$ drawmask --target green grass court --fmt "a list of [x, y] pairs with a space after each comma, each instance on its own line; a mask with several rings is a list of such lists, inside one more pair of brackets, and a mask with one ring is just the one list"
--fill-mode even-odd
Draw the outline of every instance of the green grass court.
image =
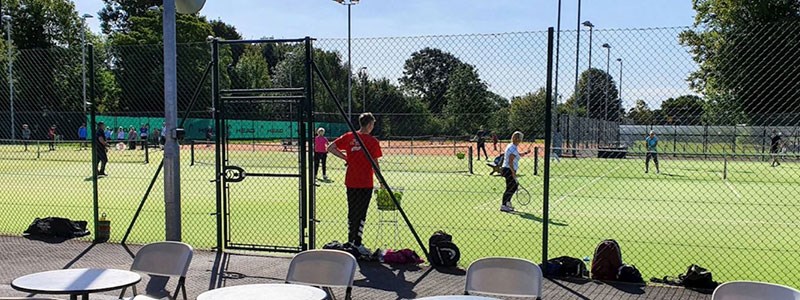
[[[661, 174], [643, 174], [643, 159], [605, 160], [590, 158], [565, 159], [551, 164], [549, 256], [591, 256], [596, 244], [606, 237], [620, 241], [624, 260], [637, 266], [647, 278], [681, 274], [690, 263], [710, 268], [717, 280], [754, 279], [800, 286], [793, 267], [800, 264], [800, 212], [797, 197], [800, 192], [800, 164], [792, 160], [772, 169], [768, 162], [733, 160], [728, 162], [728, 180], [722, 180], [724, 165], [723, 160], [677, 159], [661, 155]], [[498, 212], [504, 182], [501, 177], [491, 176], [483, 161], [475, 161], [475, 175], [468, 175], [466, 161], [451, 156], [425, 156], [395, 155], [382, 159], [382, 167], [391, 185], [404, 188], [403, 207], [425, 243], [433, 231], [442, 229], [452, 234], [461, 249], [463, 266], [480, 257], [499, 255], [525, 257], [538, 262], [542, 257], [542, 176], [533, 176], [533, 159], [525, 158], [521, 166], [521, 183], [534, 195], [532, 203], [513, 214]], [[19, 235], [35, 217], [58, 216], [87, 221], [92, 219], [91, 166], [88, 162], [89, 151], [76, 151], [76, 147], [45, 153], [40, 159], [12, 160], [11, 151], [1, 151], [0, 178], [5, 186], [0, 204], [4, 212], [0, 222], [0, 234]], [[248, 178], [240, 183], [232, 183], [230, 189], [230, 234], [232, 242], [290, 246], [298, 246], [297, 179]], [[120, 240], [161, 158], [161, 151], [150, 152], [151, 164], [133, 163], [140, 153], [120, 153], [111, 151], [107, 177], [100, 179], [99, 209], [112, 220], [112, 241]], [[198, 150], [196, 166], [189, 166], [189, 151], [182, 151], [182, 207], [184, 240], [198, 248], [210, 248], [216, 244], [215, 198], [213, 150]], [[329, 175], [333, 181], [317, 187], [316, 210], [318, 248], [328, 241], [346, 239], [346, 208], [342, 162], [329, 156]], [[379, 212], [373, 198], [365, 234], [365, 243], [371, 248], [384, 246], [417, 249], [413, 237], [400, 218], [395, 238], [394, 212]], [[129, 243], [143, 243], [164, 239], [163, 188], [159, 179], [130, 238]], [[291, 172], [296, 160], [296, 152], [232, 152], [231, 159], [249, 172]]]

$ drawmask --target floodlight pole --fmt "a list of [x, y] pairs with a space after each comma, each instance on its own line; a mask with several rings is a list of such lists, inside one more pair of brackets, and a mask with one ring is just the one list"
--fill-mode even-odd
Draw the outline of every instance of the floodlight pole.
[[7, 34], [7, 48], [8, 70], [7, 72], [9, 89], [10, 109], [10, 117], [11, 125], [10, 123], [11, 139], [15, 139], [15, 127], [14, 104], [14, 93], [13, 70], [12, 45], [12, 38], [11, 23], [12, 19], [10, 15], [3, 15], [2, 19], [5, 23]]
[[[619, 84], [618, 82], [619, 87], [618, 96], [620, 104], [621, 107], [622, 105], [622, 86], [623, 66], [623, 62], [622, 58], [617, 58], [617, 60], [619, 63]], [[621, 119], [618, 116], [617, 120]]]
[[180, 168], [180, 156], [177, 138], [177, 70], [176, 61], [177, 57], [176, 42], [176, 11], [175, 0], [163, 0], [163, 15], [164, 73], [164, 101], [165, 123], [167, 132], [164, 150], [164, 179], [165, 223], [166, 241], [181, 241]]
[[353, 4], [352, 2], [347, 5], [348, 9], [348, 119], [352, 119], [352, 66], [351, 43], [351, 9]]
[[603, 120], [607, 120], [609, 119], [608, 114], [608, 103], [610, 80], [610, 52], [611, 46], [607, 43], [606, 43], [602, 45], [602, 47], [607, 49], [607, 61], [606, 76], [606, 80], [604, 96], [604, 111]]
[[577, 113], [578, 105], [578, 99], [577, 99], [579, 84], [579, 79], [580, 45], [581, 21], [581, 0], [578, 0], [577, 11], [577, 17], [576, 40], [576, 50], [575, 79], [574, 88], [576, 96], [573, 103], [573, 111]]
[[81, 59], [82, 63], [82, 97], [83, 109], [84, 115], [87, 111], [86, 86], [86, 18], [92, 18], [92, 15], [88, 14], [84, 14], [81, 18], [81, 35], [82, 55]]

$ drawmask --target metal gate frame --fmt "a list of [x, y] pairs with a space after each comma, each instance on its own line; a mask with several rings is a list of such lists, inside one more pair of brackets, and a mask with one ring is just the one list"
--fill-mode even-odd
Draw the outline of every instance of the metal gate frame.
[[[312, 70], [313, 52], [312, 38], [307, 37], [300, 39], [242, 40], [227, 40], [213, 39], [212, 44], [212, 91], [214, 106], [214, 122], [217, 135], [215, 146], [216, 219], [217, 223], [217, 251], [232, 250], [245, 250], [295, 253], [314, 248], [315, 222], [308, 222], [315, 219], [314, 209], [315, 201], [315, 185], [312, 177], [313, 173], [314, 147], [313, 84]], [[286, 100], [297, 101], [298, 105], [296, 120], [297, 124], [299, 165], [297, 174], [270, 174], [248, 173], [240, 167], [228, 165], [227, 148], [228, 144], [224, 104], [225, 99], [235, 95], [245, 95], [254, 93], [260, 94], [275, 93], [299, 93], [299, 95], [285, 96], [256, 96], [251, 98], [267, 100]], [[233, 242], [230, 235], [230, 197], [228, 193], [229, 183], [241, 182], [246, 177], [297, 177], [299, 183], [298, 216], [298, 245], [273, 245], [241, 244]], [[303, 44], [305, 48], [305, 84], [303, 88], [272, 88], [239, 90], [233, 89], [221, 90], [219, 86], [219, 45], [248, 44], [277, 44], [279, 43], [294, 43]]]

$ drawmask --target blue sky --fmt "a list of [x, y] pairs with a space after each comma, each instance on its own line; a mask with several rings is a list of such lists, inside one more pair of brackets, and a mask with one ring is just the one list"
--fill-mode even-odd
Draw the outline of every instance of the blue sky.
[[[556, 24], [557, 0], [499, 0], [495, 1], [459, 0], [362, 0], [360, 4], [353, 7], [353, 37], [438, 35], [532, 31], [544, 30]], [[284, 37], [300, 37], [308, 35], [321, 38], [343, 37], [347, 35], [347, 8], [330, 0], [208, 0], [201, 13], [212, 19], [218, 18], [235, 25], [246, 38], [257, 38], [265, 36]], [[689, 0], [584, 0], [582, 4], [582, 19], [591, 21], [599, 28], [632, 28], [685, 26], [691, 24], [694, 14]], [[575, 29], [577, 0], [562, 2], [562, 29]], [[79, 13], [90, 13], [96, 15], [103, 5], [102, 0], [75, 0]], [[95, 31], [99, 30], [99, 23], [96, 19], [89, 22]]]
[[[394, 81], [402, 75], [403, 61], [415, 51], [425, 47], [436, 47], [454, 54], [467, 63], [473, 64], [492, 91], [506, 97], [511, 97], [534, 91], [543, 86], [545, 81], [546, 36], [543, 32], [547, 27], [556, 25], [557, 1], [525, 0], [478, 1], [474, 0], [363, 0], [353, 8], [353, 68], [367, 67], [371, 77], [385, 77]], [[605, 69], [606, 52], [600, 45], [607, 42], [613, 45], [610, 72], [618, 81], [619, 68], [615, 58], [623, 58], [625, 74], [623, 97], [624, 106], [629, 109], [636, 99], [644, 99], [653, 108], [659, 107], [662, 100], [691, 92], [684, 80], [696, 67], [686, 49], [677, 42], [677, 34], [692, 24], [694, 14], [690, 0], [613, 0], [599, 1], [583, 0], [581, 20], [590, 20], [595, 24], [592, 66]], [[331, 0], [209, 0], [201, 13], [212, 19], [220, 19], [235, 26], [245, 38], [275, 37], [280, 38], [295, 38], [307, 36], [321, 38], [315, 46], [346, 53], [347, 25], [347, 8]], [[575, 38], [577, 1], [563, 1], [559, 91], [565, 101], [573, 92], [575, 69]], [[76, 0], [79, 13], [96, 13], [103, 7], [102, 0]], [[580, 70], [588, 67], [588, 34], [584, 29], [581, 35]], [[95, 19], [88, 21], [94, 31], [99, 31], [99, 21]], [[522, 34], [490, 35], [473, 35], [512, 32], [530, 32]], [[378, 37], [413, 37], [397, 39]], [[438, 36], [427, 38], [412, 38], [420, 36]]]

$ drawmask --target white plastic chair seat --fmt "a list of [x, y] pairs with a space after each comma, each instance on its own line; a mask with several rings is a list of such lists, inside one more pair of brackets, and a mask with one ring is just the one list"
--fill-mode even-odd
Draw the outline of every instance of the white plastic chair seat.
[[470, 265], [467, 271], [465, 294], [476, 293], [490, 295], [516, 297], [533, 297], [540, 298], [542, 293], [542, 283], [543, 275], [541, 269], [535, 264], [525, 259], [498, 257], [490, 257], [477, 260]]
[[[157, 292], [146, 290], [144, 294], [138, 294], [135, 286], [132, 287], [133, 293], [133, 298], [128, 298], [137, 300], [160, 299], [176, 299], [180, 291], [186, 299], [185, 278], [193, 256], [193, 248], [186, 243], [166, 241], [153, 243], [146, 245], [139, 250], [135, 257], [130, 270], [147, 274], [151, 277], [147, 287]], [[154, 295], [164, 291], [169, 277], [179, 277], [178, 281], [174, 294], [170, 296], [160, 297]], [[126, 289], [123, 289], [119, 298], [123, 298]], [[153, 280], [159, 280], [157, 284], [153, 284]]]
[[713, 293], [712, 300], [800, 300], [800, 291], [790, 287], [776, 284], [750, 281], [734, 281], [725, 283], [717, 287]]
[[352, 255], [346, 252], [335, 250], [319, 249], [321, 250], [310, 250], [299, 253], [295, 255], [290, 264], [285, 283], [302, 284], [321, 287], [346, 287], [346, 298], [349, 299], [353, 284], [354, 277], [357, 267], [357, 261]]

